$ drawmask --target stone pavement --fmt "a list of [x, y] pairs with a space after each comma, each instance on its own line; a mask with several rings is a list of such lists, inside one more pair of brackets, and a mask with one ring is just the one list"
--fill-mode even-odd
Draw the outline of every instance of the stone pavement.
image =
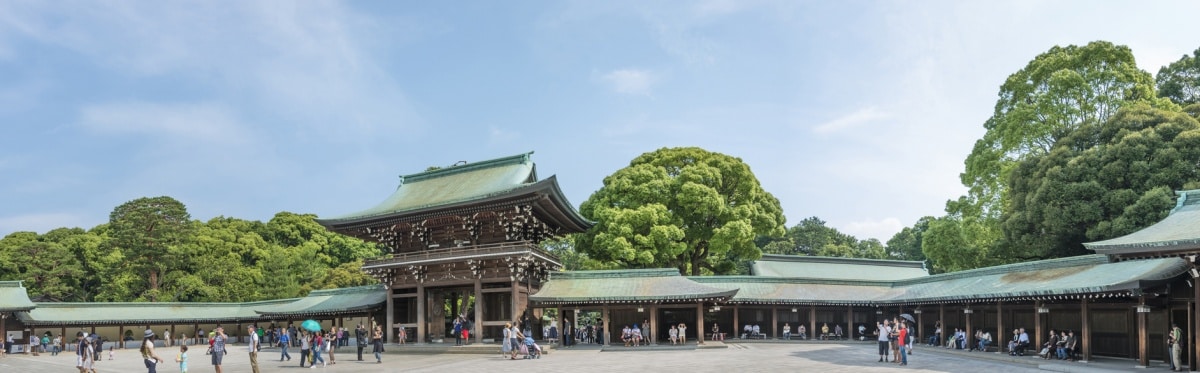
[[[336, 372], [437, 372], [458, 371], [481, 372], [626, 372], [675, 367], [685, 372], [766, 372], [770, 371], [863, 372], [907, 371], [922, 372], [1043, 372], [1035, 362], [988, 358], [976, 353], [941, 351], [928, 347], [918, 348], [906, 368], [878, 361], [874, 345], [863, 343], [744, 343], [729, 341], [724, 348], [680, 349], [633, 349], [625, 351], [609, 349], [603, 352], [596, 348], [576, 348], [555, 350], [537, 360], [509, 360], [501, 358], [498, 345], [495, 354], [441, 354], [403, 353], [404, 347], [389, 345], [382, 364], [375, 364], [372, 357], [364, 353], [365, 362], [355, 361], [350, 349], [343, 348], [337, 355], [338, 364], [311, 369], [299, 367], [298, 358], [285, 362], [278, 362], [278, 349], [267, 349], [260, 353], [260, 368], [262, 372], [292, 372], [313, 371]], [[74, 355], [66, 354], [54, 357], [44, 354], [40, 356], [15, 355], [0, 359], [0, 372], [74, 372]], [[98, 372], [146, 372], [137, 350], [116, 350], [116, 360], [108, 360], [106, 351], [98, 367]], [[230, 373], [250, 372], [245, 346], [233, 346], [225, 360], [224, 371]], [[207, 356], [192, 350], [188, 372], [214, 372]], [[169, 362], [158, 365], [158, 372], [179, 372], [178, 364], [172, 363], [177, 350], [160, 348], [158, 353]], [[1099, 364], [1075, 363], [1070, 371], [1086, 371], [1103, 367]], [[1132, 371], [1132, 365], [1127, 360], [1114, 362], [1120, 371]], [[1159, 367], [1152, 367], [1143, 371], [1167, 371]]]

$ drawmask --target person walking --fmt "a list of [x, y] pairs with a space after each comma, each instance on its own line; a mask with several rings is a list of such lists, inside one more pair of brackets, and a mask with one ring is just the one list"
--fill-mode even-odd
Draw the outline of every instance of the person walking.
[[904, 320], [901, 320], [898, 329], [899, 329], [897, 341], [902, 361], [901, 360], [900, 366], [906, 366], [908, 353], [907, 352], [906, 344], [910, 343], [908, 340], [908, 328], [907, 328]]
[[300, 366], [301, 368], [305, 367], [305, 364], [311, 360], [310, 352], [311, 348], [311, 337], [307, 331], [300, 331], [300, 334], [297, 339], [299, 340], [300, 346], [301, 355]]
[[366, 337], [366, 330], [360, 322], [356, 327], [355, 332], [355, 337], [357, 348], [357, 361], [363, 361], [363, 356], [362, 358], [363, 351], [367, 344]]
[[376, 325], [372, 334], [372, 338], [373, 350], [377, 363], [381, 363], [381, 354], [384, 350], [383, 349], [382, 331], [380, 326]]
[[887, 362], [887, 353], [889, 346], [889, 341], [890, 329], [885, 321], [877, 322], [877, 337], [879, 358], [878, 362]]
[[288, 352], [288, 348], [291, 342], [291, 336], [287, 333], [281, 333], [279, 337], [279, 344], [281, 348], [281, 353], [279, 361], [284, 361], [285, 357], [290, 362], [291, 357]]
[[260, 373], [257, 359], [260, 346], [260, 338], [256, 331], [256, 326], [250, 325], [247, 330], [250, 340], [248, 347], [249, 351], [249, 360], [252, 372], [255, 373]]
[[1169, 338], [1171, 358], [1173, 369], [1173, 371], [1181, 371], [1181, 350], [1182, 330], [1176, 323], [1172, 323], [1172, 329]]
[[211, 361], [216, 373], [223, 373], [222, 367], [223, 357], [226, 353], [226, 344], [227, 336], [224, 332], [223, 327], [217, 326], [213, 331], [212, 342], [213, 340], [212, 348]]
[[162, 358], [158, 356], [154, 350], [154, 343], [155, 335], [152, 330], [148, 329], [144, 331], [144, 338], [140, 350], [144, 363], [148, 370], [148, 373], [156, 373], [156, 368], [157, 364], [163, 362]]

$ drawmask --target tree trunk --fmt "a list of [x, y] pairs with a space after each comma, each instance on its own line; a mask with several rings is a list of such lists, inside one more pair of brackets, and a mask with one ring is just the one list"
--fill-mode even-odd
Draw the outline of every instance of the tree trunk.
[[149, 274], [150, 290], [152, 290], [151, 294], [150, 301], [153, 302], [157, 301], [156, 297], [158, 287], [158, 283], [157, 278], [158, 272], [152, 269]]

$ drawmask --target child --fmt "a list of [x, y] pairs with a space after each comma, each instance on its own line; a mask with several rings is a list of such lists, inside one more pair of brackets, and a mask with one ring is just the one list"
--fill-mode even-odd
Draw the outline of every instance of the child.
[[110, 349], [108, 355], [109, 355], [109, 359], [110, 361], [114, 359], [114, 346], [110, 346]]
[[175, 360], [177, 362], [180, 364], [180, 372], [187, 373], [187, 351], [188, 349], [186, 345], [180, 345], [180, 352]]

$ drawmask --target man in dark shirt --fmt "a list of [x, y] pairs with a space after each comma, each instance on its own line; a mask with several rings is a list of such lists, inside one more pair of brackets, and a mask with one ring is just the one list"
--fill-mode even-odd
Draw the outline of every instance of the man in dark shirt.
[[366, 330], [361, 323], [357, 325], [355, 330], [355, 334], [357, 349], [357, 361], [363, 361], [362, 355], [363, 351], [367, 344], [366, 335]]

